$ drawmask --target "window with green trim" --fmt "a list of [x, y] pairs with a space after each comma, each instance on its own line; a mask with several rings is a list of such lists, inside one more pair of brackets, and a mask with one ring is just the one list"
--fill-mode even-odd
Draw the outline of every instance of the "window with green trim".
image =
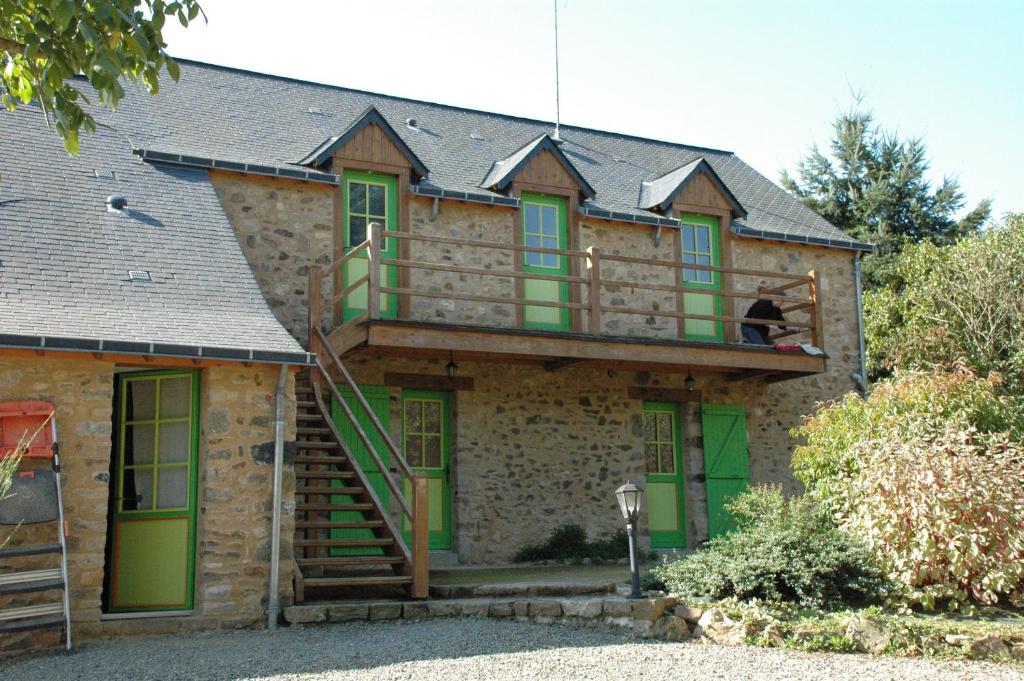
[[[367, 225], [371, 222], [377, 222], [386, 230], [388, 223], [388, 207], [392, 202], [388, 200], [388, 192], [391, 188], [388, 183], [352, 179], [347, 181], [348, 197], [348, 227], [349, 247], [357, 246], [367, 240]], [[386, 249], [386, 239], [382, 238], [382, 249]]]
[[192, 375], [126, 379], [122, 406], [124, 417], [122, 423], [119, 511], [181, 510], [187, 508], [192, 440]]
[[[525, 198], [522, 200], [523, 220], [523, 236], [525, 245], [556, 249], [560, 247], [559, 240], [560, 225], [557, 206], [546, 203], [533, 202]], [[524, 264], [528, 266], [550, 267], [556, 270], [559, 266], [559, 255], [552, 253], [538, 253], [526, 251], [524, 255]]]
[[675, 473], [675, 440], [676, 428], [674, 423], [675, 415], [670, 411], [644, 411], [643, 416], [645, 459], [646, 473]]
[[[681, 225], [682, 245], [682, 260], [684, 264], [714, 265], [713, 238], [710, 224], [689, 223], [684, 221]], [[683, 277], [685, 282], [691, 283], [713, 284], [713, 271], [690, 268], [683, 268]]]
[[404, 420], [404, 454], [409, 465], [416, 468], [441, 468], [443, 464], [442, 459], [444, 426], [443, 421], [443, 405], [441, 400], [413, 398], [406, 398]]

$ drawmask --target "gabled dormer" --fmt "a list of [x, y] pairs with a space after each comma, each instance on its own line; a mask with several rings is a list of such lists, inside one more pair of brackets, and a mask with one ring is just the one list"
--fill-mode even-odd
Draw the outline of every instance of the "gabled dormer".
[[578, 193], [579, 201], [595, 197], [596, 192], [548, 134], [543, 134], [534, 139], [507, 157], [494, 162], [489, 172], [480, 185], [483, 188], [505, 193], [509, 191], [515, 183], [535, 191], [548, 189], [573, 190]]
[[371, 106], [339, 135], [328, 138], [298, 163], [323, 170], [335, 158], [343, 159], [346, 166], [364, 166], [368, 169], [409, 169], [416, 181], [428, 175], [428, 169], [377, 109]]
[[642, 182], [638, 202], [639, 208], [668, 214], [674, 206], [684, 212], [704, 212], [694, 209], [705, 208], [728, 211], [733, 218], [744, 218], [748, 213], [706, 160], [702, 157], [669, 172], [654, 180]]

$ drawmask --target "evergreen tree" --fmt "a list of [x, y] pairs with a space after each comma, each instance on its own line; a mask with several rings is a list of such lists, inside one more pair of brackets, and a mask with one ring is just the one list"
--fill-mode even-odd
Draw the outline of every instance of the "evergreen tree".
[[856, 107], [837, 117], [833, 124], [833, 137], [827, 154], [814, 145], [797, 166], [797, 179], [784, 170], [781, 179], [782, 185], [807, 205], [853, 238], [875, 244], [878, 252], [865, 260], [865, 285], [870, 288], [890, 280], [894, 256], [908, 243], [930, 242], [940, 246], [953, 243], [966, 236], [976, 234], [988, 219], [991, 211], [991, 200], [984, 199], [961, 219], [955, 217], [965, 204], [965, 196], [956, 180], [947, 176], [934, 188], [926, 177], [929, 167], [925, 143], [919, 138], [902, 139], [897, 133], [885, 130], [876, 124], [872, 113]]

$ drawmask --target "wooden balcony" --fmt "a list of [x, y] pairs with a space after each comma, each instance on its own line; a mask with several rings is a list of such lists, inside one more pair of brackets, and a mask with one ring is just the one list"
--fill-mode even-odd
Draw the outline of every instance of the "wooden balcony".
[[[702, 373], [725, 373], [735, 380], [751, 378], [776, 381], [824, 372], [827, 357], [796, 346], [802, 345], [824, 351], [819, 276], [692, 264], [601, 252], [597, 247], [584, 250], [557, 249], [382, 230], [371, 224], [369, 238], [327, 267], [312, 267], [310, 273], [310, 350], [317, 351], [316, 342], [327, 342], [338, 355], [454, 357], [458, 360], [536, 363], [550, 370], [576, 366]], [[782, 302], [786, 328], [771, 337], [789, 344], [788, 350], [737, 342], [740, 324], [778, 323], [739, 316], [759, 297]], [[542, 274], [522, 271], [527, 254], [534, 260], [545, 253], [568, 265], [568, 274]], [[535, 281], [561, 288], [564, 294], [557, 301], [536, 296]], [[553, 313], [564, 321], [559, 328], [539, 328], [529, 318]], [[396, 240], [398, 257], [382, 254], [383, 239]], [[692, 284], [693, 279], [712, 279], [714, 289]], [[769, 289], [759, 295], [757, 285], [768, 281]]]

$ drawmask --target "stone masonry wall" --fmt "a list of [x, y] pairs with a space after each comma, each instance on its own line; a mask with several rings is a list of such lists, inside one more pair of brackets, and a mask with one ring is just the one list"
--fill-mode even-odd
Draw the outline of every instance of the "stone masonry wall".
[[[265, 615], [269, 570], [274, 401], [278, 371], [276, 367], [232, 365], [200, 370], [200, 429], [196, 575], [194, 615], [183, 617], [158, 617], [142, 620], [101, 620], [109, 487], [115, 365], [96, 360], [0, 359], [0, 401], [31, 399], [47, 400], [56, 404], [66, 518], [70, 524], [69, 557], [70, 598], [76, 639], [181, 631], [222, 626], [260, 626]], [[285, 468], [280, 579], [282, 604], [291, 603], [291, 541], [294, 531], [294, 474], [289, 460]], [[57, 632], [29, 632], [24, 640], [6, 637], [3, 645], [45, 645], [56, 642]], [[13, 544], [56, 540], [39, 534], [50, 525], [23, 526], [13, 537]], [[295, 440], [294, 379], [288, 378], [286, 442]], [[0, 565], [0, 569], [31, 567], [23, 561]], [[39, 602], [51, 602], [60, 592], [45, 592]]]
[[319, 184], [263, 178], [224, 172], [213, 172], [210, 178], [264, 296], [278, 320], [302, 343], [306, 342], [308, 323], [308, 272], [311, 264], [326, 265], [333, 261], [333, 187]]

